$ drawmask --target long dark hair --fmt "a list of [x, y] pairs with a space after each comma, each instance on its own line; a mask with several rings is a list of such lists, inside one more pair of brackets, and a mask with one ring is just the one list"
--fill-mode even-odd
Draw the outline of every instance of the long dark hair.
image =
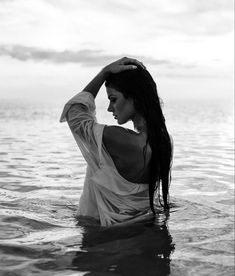
[[[164, 208], [169, 209], [169, 186], [171, 179], [170, 173], [172, 157], [172, 145], [170, 137], [166, 127], [165, 120], [162, 111], [160, 100], [157, 91], [157, 87], [153, 79], [148, 71], [139, 67], [137, 69], [124, 71], [114, 74], [110, 74], [105, 83], [105, 86], [113, 88], [117, 90], [123, 94], [125, 98], [132, 98], [134, 102], [134, 105], [138, 113], [142, 115], [146, 122], [147, 126], [147, 140], [152, 150], [152, 154], [150, 164], [149, 198], [150, 202], [150, 207], [153, 213], [155, 213], [154, 206], [154, 194], [157, 188], [160, 188], [160, 183], [161, 183]], [[160, 198], [160, 191], [159, 193], [158, 192]]]

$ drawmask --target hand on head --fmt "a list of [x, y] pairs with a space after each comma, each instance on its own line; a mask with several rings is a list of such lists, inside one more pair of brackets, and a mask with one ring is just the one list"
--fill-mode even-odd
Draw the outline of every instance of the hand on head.
[[141, 62], [136, 59], [124, 57], [106, 66], [103, 70], [104, 70], [106, 74], [114, 74], [119, 73], [126, 70], [133, 70], [138, 68], [139, 67], [145, 69], [146, 69], [142, 62]]

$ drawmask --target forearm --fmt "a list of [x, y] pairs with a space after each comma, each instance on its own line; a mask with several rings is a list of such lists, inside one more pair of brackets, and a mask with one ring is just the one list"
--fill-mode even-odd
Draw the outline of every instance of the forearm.
[[84, 89], [85, 90], [83, 91], [90, 92], [94, 97], [95, 98], [97, 94], [99, 91], [99, 90], [105, 81], [107, 74], [105, 71], [105, 69], [102, 69], [88, 84]]

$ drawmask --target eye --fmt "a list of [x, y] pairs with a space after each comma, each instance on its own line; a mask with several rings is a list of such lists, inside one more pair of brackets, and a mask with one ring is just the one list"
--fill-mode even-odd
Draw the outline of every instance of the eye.
[[110, 98], [110, 102], [113, 103], [116, 101], [116, 98]]

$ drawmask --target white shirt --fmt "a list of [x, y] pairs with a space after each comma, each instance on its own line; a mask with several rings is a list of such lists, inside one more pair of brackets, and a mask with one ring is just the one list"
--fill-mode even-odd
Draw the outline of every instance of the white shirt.
[[83, 190], [79, 203], [77, 212], [77, 216], [87, 216], [92, 217], [100, 221], [101, 226], [109, 226], [113, 224], [140, 220], [147, 215], [150, 216], [148, 185], [133, 183], [122, 177], [117, 170], [111, 157], [107, 151], [102, 141], [103, 132], [105, 125], [97, 123], [95, 112], [95, 104], [93, 94], [83, 91], [76, 95], [66, 103], [60, 119], [61, 122], [67, 121], [74, 137], [81, 152], [87, 163], [87, 167]]

